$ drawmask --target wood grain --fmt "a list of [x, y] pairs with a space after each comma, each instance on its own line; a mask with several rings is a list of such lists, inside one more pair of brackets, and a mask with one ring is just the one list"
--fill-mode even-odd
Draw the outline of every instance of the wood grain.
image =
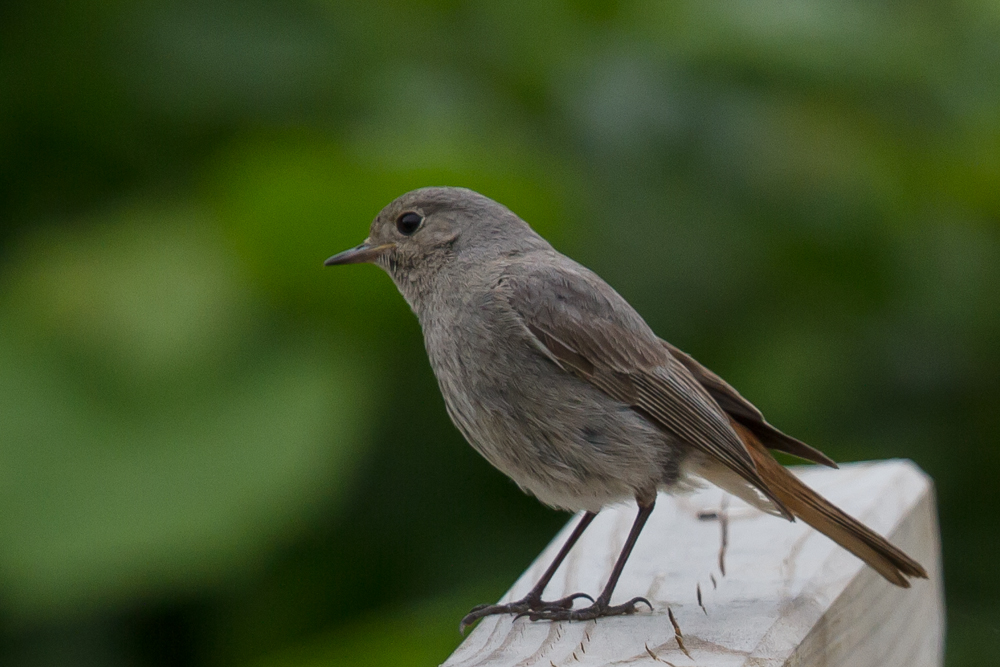
[[[713, 667], [767, 667], [819, 665], [826, 667], [938, 667], [943, 663], [944, 619], [938, 530], [932, 481], [909, 461], [888, 461], [845, 465], [839, 470], [806, 467], [793, 469], [809, 485], [909, 553], [928, 569], [930, 580], [914, 580], [910, 590], [893, 587], [857, 559], [802, 522], [791, 523], [763, 514], [713, 488], [682, 497], [661, 496], [615, 592], [614, 603], [641, 595], [653, 602], [654, 611], [588, 622], [538, 622], [501, 616], [484, 619], [444, 665], [448, 667], [561, 667], [638, 664]], [[547, 600], [580, 591], [598, 594], [635, 516], [634, 504], [604, 510], [589, 528], [547, 589]], [[521, 598], [543, 571], [573, 526], [574, 518], [505, 595], [504, 600]], [[720, 553], [724, 524], [727, 539], [722, 573]], [[671, 612], [683, 637], [684, 651], [679, 647]]]

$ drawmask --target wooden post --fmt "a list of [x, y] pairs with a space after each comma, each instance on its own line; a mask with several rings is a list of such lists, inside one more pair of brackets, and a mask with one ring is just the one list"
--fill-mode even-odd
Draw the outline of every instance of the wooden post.
[[[562, 667], [612, 665], [662, 665], [710, 667], [766, 667], [822, 665], [826, 667], [939, 667], [943, 660], [944, 610], [938, 530], [932, 481], [909, 461], [846, 464], [839, 470], [814, 467], [794, 469], [806, 483], [906, 551], [928, 569], [930, 580], [914, 580], [911, 589], [893, 587], [866, 565], [802, 522], [791, 523], [762, 513], [714, 488], [679, 497], [661, 496], [622, 576], [612, 603], [643, 595], [653, 603], [654, 611], [588, 622], [534, 622], [505, 615], [484, 619], [444, 665], [448, 667]], [[597, 596], [634, 519], [635, 505], [604, 509], [584, 535], [546, 591], [546, 600], [581, 591]], [[504, 601], [523, 597], [548, 564], [571, 529], [574, 518], [505, 595]]]

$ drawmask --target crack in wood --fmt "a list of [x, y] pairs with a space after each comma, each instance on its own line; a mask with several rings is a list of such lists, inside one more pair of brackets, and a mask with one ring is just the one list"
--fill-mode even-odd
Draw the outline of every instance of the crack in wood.
[[645, 643], [644, 646], [647, 653], [650, 657], [656, 661], [669, 665], [671, 667], [677, 667], [673, 663], [661, 658], [652, 651], [648, 645], [648, 643]]
[[723, 497], [718, 515], [720, 524], [721, 534], [721, 542], [718, 556], [719, 568], [722, 576], [726, 576], [725, 559], [726, 553], [728, 546], [728, 516], [727, 512], [728, 504], [728, 495]]
[[673, 627], [676, 641], [680, 649], [688, 658], [693, 659], [685, 646], [683, 634], [677, 621], [669, 605], [667, 609], [669, 619]]

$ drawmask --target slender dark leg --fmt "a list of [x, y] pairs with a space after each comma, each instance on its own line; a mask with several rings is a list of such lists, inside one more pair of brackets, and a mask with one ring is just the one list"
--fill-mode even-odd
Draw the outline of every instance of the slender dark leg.
[[479, 619], [489, 615], [508, 613], [520, 614], [530, 611], [539, 611], [551, 608], [556, 609], [571, 609], [574, 599], [583, 598], [594, 600], [590, 596], [582, 593], [577, 593], [557, 601], [546, 602], [541, 599], [544, 590], [569, 552], [596, 516], [596, 512], [586, 512], [581, 518], [553, 561], [535, 585], [522, 600], [506, 604], [488, 605], [480, 605], [472, 609], [462, 620], [460, 624], [461, 631]]
[[655, 495], [653, 500], [647, 502], [639, 501], [639, 510], [626, 541], [604, 589], [597, 599], [588, 607], [576, 610], [571, 607], [549, 608], [521, 612], [521, 615], [528, 615], [531, 620], [588, 620], [602, 617], [636, 613], [636, 604], [641, 602], [653, 609], [648, 600], [642, 597], [637, 597], [621, 605], [610, 606], [610, 599], [637, 539], [653, 509], [655, 504]]

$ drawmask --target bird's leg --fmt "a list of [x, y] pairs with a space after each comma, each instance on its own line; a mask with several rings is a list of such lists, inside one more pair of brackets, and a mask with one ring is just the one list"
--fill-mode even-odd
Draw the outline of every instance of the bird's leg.
[[556, 601], [546, 602], [541, 599], [544, 590], [571, 549], [596, 516], [596, 512], [588, 512], [583, 515], [570, 536], [566, 541], [553, 561], [535, 585], [522, 600], [509, 603], [490, 605], [480, 605], [472, 609], [460, 622], [460, 631], [464, 632], [465, 628], [485, 616], [508, 613], [520, 614], [533, 611], [543, 611], [549, 609], [571, 609], [574, 599], [587, 598], [593, 602], [593, 598], [583, 593], [576, 593]]
[[643, 603], [652, 608], [650, 602], [642, 597], [636, 597], [621, 605], [611, 606], [610, 599], [627, 560], [643, 527], [653, 510], [655, 503], [655, 495], [651, 500], [637, 499], [639, 506], [638, 513], [625, 543], [604, 589], [597, 599], [588, 607], [577, 609], [569, 607], [522, 611], [519, 615], [526, 615], [532, 620], [589, 620], [603, 617], [636, 613], [636, 604]]

